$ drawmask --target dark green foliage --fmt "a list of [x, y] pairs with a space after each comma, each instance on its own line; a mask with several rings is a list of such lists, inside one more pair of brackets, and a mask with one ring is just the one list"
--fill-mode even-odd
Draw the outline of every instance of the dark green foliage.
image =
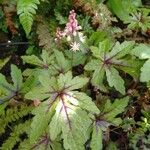
[[4, 132], [5, 132], [5, 127], [10, 123], [15, 122], [21, 118], [23, 118], [23, 117], [28, 115], [32, 109], [34, 107], [26, 105], [22, 105], [21, 107], [17, 107], [17, 106], [14, 108], [7, 109], [6, 113], [1, 115], [0, 122], [1, 126], [0, 127], [0, 134]]
[[[82, 150], [89, 149], [93, 150], [142, 149], [150, 149], [150, 115], [149, 111], [150, 107], [150, 48], [149, 44], [150, 28], [150, 18], [149, 14], [150, 10], [148, 6], [142, 4], [141, 0], [57, 0], [0, 0], [0, 7], [2, 8], [0, 12], [0, 29], [7, 33], [10, 41], [3, 43], [3, 37], [0, 37], [0, 50], [4, 45], [11, 50], [5, 59], [0, 53], [0, 69], [3, 73], [0, 73], [0, 130], [1, 150]], [[11, 48], [14, 45], [19, 45], [17, 49]]]
[[3, 150], [12, 150], [15, 145], [19, 142], [22, 141], [20, 137], [20, 135], [21, 135], [29, 130], [30, 126], [31, 121], [30, 123], [30, 121], [27, 121], [23, 123], [18, 125], [14, 126], [14, 128], [13, 128], [9, 138], [4, 142], [1, 148]]
[[27, 36], [28, 36], [31, 30], [31, 29], [33, 22], [33, 15], [37, 14], [36, 13], [37, 7], [38, 9], [37, 5], [41, 3], [40, 2], [39, 0], [18, 0], [17, 5], [17, 13], [19, 16], [20, 22], [22, 25], [25, 31]]
[[142, 5], [141, 0], [137, 1], [127, 0], [109, 0], [110, 7], [111, 7], [113, 11], [117, 16], [118, 17], [126, 24], [128, 24], [128, 28], [131, 28], [133, 30], [141, 30], [145, 32], [150, 28], [150, 18], [149, 14], [150, 10], [145, 8], [140, 8]]
[[[13, 83], [13, 85], [9, 84], [6, 80], [4, 75], [0, 74], [0, 90], [2, 91], [1, 98], [1, 103], [4, 101], [8, 100], [14, 97], [21, 88], [22, 84], [22, 76], [21, 72], [15, 65], [11, 65], [11, 75]], [[4, 91], [5, 93], [3, 96]]]

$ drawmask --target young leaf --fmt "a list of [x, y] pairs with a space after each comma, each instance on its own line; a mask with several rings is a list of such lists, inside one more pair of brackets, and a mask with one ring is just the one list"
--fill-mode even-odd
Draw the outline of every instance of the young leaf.
[[107, 39], [99, 43], [99, 47], [98, 48], [93, 46], [92, 45], [91, 50], [92, 52], [94, 57], [99, 58], [103, 58], [101, 57], [105, 55], [104, 54], [108, 51], [109, 51], [111, 45], [110, 44], [110, 40]]
[[93, 32], [88, 41], [89, 45], [91, 45], [98, 46], [99, 42], [105, 41], [104, 40], [109, 38], [108, 34], [106, 33], [108, 32], [102, 31], [95, 31], [97, 32]]

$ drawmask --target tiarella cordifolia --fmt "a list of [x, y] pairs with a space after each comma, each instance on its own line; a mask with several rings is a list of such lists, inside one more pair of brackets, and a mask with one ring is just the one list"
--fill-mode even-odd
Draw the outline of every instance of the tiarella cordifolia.
[[62, 30], [58, 27], [56, 30], [56, 36], [55, 40], [56, 42], [60, 41], [63, 37], [65, 37], [67, 41], [68, 41], [71, 48], [70, 50], [74, 51], [75, 52], [80, 50], [80, 45], [79, 41], [76, 41], [76, 38], [74, 38], [78, 36], [81, 43], [84, 43], [85, 41], [85, 35], [84, 37], [82, 32], [79, 32], [80, 29], [81, 31], [82, 27], [78, 25], [78, 22], [76, 18], [76, 14], [74, 10], [71, 10], [68, 18], [68, 22], [66, 24], [64, 31], [60, 31]]

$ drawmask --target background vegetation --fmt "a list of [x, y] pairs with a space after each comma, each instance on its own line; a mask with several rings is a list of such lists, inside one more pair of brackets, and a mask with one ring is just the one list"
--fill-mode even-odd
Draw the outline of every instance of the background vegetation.
[[111, 150], [150, 150], [150, 44], [150, 2], [147, 0], [50, 0], [0, 0], [0, 85], [0, 144], [1, 150], [89, 150], [98, 150], [102, 149]]

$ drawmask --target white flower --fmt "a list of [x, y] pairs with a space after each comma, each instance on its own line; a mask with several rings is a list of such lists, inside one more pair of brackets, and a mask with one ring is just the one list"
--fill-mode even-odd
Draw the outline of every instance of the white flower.
[[86, 38], [85, 35], [84, 37], [82, 32], [78, 32], [78, 35], [81, 42], [84, 43]]
[[80, 49], [80, 44], [76, 42], [73, 42], [69, 45], [71, 46], [71, 50], [75, 52], [80, 50], [79, 47]]
[[66, 38], [69, 43], [71, 40], [71, 36], [69, 35], [68, 34], [67, 38]]

